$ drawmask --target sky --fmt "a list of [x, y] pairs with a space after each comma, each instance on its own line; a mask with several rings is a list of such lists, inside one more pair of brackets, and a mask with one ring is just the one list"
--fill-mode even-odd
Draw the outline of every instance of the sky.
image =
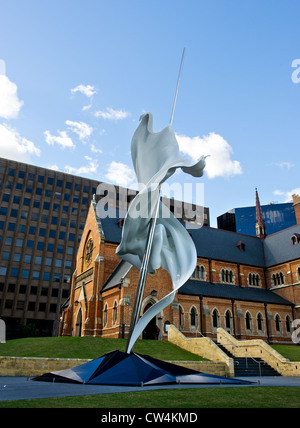
[[131, 140], [142, 114], [152, 112], [154, 119], [154, 133], [169, 125], [183, 48], [186, 48], [173, 125], [182, 155], [195, 161], [202, 155], [209, 155], [203, 178], [192, 178], [181, 171], [170, 178], [170, 183], [191, 183], [194, 189], [199, 182], [204, 190], [204, 205], [210, 209], [211, 226], [216, 227], [216, 217], [233, 208], [254, 205], [257, 186], [261, 204], [290, 202], [292, 193], [300, 193], [299, 167], [300, 125], [300, 39], [299, 26], [300, 4], [297, 0], [26, 0], [0, 0], [0, 156], [97, 180], [134, 188], [136, 179], [130, 153]]

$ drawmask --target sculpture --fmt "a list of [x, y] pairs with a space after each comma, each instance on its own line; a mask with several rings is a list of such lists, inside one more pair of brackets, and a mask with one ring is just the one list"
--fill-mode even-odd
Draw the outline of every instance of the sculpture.
[[[192, 164], [187, 160], [181, 157], [174, 131], [170, 125], [158, 133], [153, 133], [153, 117], [150, 112], [141, 117], [141, 122], [133, 136], [131, 147], [132, 160], [140, 187], [140, 191], [131, 204], [124, 221], [122, 240], [116, 252], [118, 256], [140, 270], [144, 280], [148, 272], [152, 272], [161, 267], [168, 271], [172, 280], [174, 290], [154, 305], [138, 320], [144, 284], [139, 281], [134, 312], [127, 352], [130, 352], [136, 340], [153, 317], [155, 316], [173, 301], [176, 292], [191, 276], [196, 266], [197, 258], [195, 246], [187, 231], [168, 209], [160, 200], [160, 185], [180, 167], [184, 172], [197, 177], [202, 176], [205, 165], [205, 157], [201, 157], [197, 164]], [[144, 254], [148, 251], [148, 262], [143, 265]], [[151, 243], [148, 235], [152, 225], [153, 229]]]

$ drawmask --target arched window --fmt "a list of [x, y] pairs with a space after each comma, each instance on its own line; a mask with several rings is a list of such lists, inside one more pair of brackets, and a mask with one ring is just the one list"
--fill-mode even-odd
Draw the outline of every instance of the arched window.
[[216, 308], [213, 312], [212, 316], [213, 326], [214, 328], [218, 328], [219, 326], [219, 314]]
[[221, 272], [221, 281], [227, 283], [234, 283], [234, 274], [232, 270], [224, 269], [222, 269]]
[[117, 314], [118, 308], [117, 310], [118, 306], [117, 301], [114, 302], [113, 311], [113, 323], [114, 325], [117, 321]]
[[180, 305], [179, 307], [180, 323], [180, 329], [183, 330], [184, 330], [184, 312], [182, 307]]
[[247, 311], [245, 319], [246, 325], [246, 330], [251, 330], [251, 323], [252, 319], [250, 313], [248, 312]]
[[258, 331], [262, 331], [263, 329], [263, 318], [261, 313], [258, 313], [257, 318], [257, 327]]
[[204, 280], [205, 278], [205, 268], [202, 266], [201, 265], [200, 272], [200, 279]]
[[196, 279], [204, 280], [205, 278], [205, 270], [204, 266], [199, 266], [197, 265], [193, 273], [192, 277]]
[[281, 323], [280, 316], [277, 314], [275, 318], [275, 323], [276, 331], [279, 332], [281, 331]]
[[291, 319], [288, 314], [286, 317], [286, 329], [287, 333], [290, 333], [291, 331]]
[[225, 321], [226, 329], [230, 329], [231, 327], [231, 314], [229, 310], [227, 310], [225, 316]]
[[282, 272], [280, 272], [280, 283], [283, 284], [284, 284], [284, 276]]
[[272, 275], [273, 285], [276, 286], [277, 284], [277, 282], [275, 274]]
[[190, 312], [190, 326], [192, 327], [196, 327], [196, 311], [194, 307], [193, 306]]
[[297, 274], [299, 282], [300, 280], [300, 267], [297, 268]]
[[105, 305], [103, 318], [103, 322], [104, 328], [107, 324], [108, 320], [108, 307], [107, 302]]

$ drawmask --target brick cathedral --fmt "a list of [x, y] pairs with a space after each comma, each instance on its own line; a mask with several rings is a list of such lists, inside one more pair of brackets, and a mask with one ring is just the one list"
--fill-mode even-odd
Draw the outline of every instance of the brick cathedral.
[[[196, 268], [192, 276], [178, 291], [174, 301], [151, 321], [143, 333], [143, 338], [163, 340], [167, 338], [168, 325], [173, 323], [186, 337], [195, 337], [200, 334], [215, 339], [217, 327], [222, 327], [238, 339], [262, 339], [270, 343], [291, 343], [292, 327], [293, 320], [300, 317], [300, 196], [293, 195], [297, 225], [274, 234], [267, 236], [258, 196], [256, 191], [256, 237], [204, 226], [189, 231], [196, 246], [198, 258]], [[71, 295], [64, 305], [60, 325], [60, 336], [97, 336], [111, 338], [127, 338], [129, 329], [139, 273], [136, 269], [116, 256], [115, 251], [121, 240], [122, 232], [122, 221], [114, 218], [100, 219], [97, 214], [97, 205], [95, 199], [91, 203], [77, 256], [77, 266], [72, 278]], [[161, 269], [147, 276], [142, 306], [142, 313], [172, 290], [172, 285], [168, 272]]]

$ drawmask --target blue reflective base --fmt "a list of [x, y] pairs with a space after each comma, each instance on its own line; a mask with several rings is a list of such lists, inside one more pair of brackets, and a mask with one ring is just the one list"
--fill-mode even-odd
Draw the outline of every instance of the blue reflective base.
[[65, 370], [47, 373], [31, 380], [40, 381], [89, 384], [98, 385], [141, 386], [171, 384], [249, 384], [252, 382], [234, 378], [230, 378], [207, 374], [202, 373], [144, 355], [137, 354], [133, 352], [129, 354], [118, 351], [112, 351], [96, 359], [84, 364]]

